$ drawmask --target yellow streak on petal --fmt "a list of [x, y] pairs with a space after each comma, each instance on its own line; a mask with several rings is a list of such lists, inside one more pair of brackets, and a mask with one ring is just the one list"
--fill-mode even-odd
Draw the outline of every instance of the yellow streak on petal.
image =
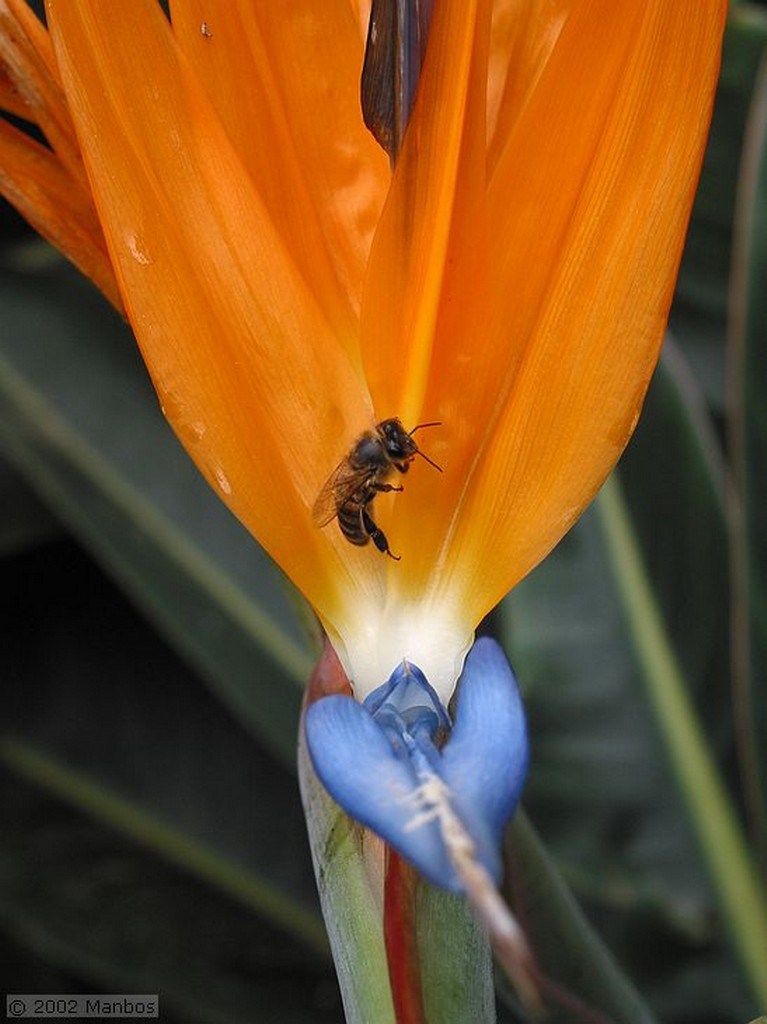
[[49, 0], [49, 16], [57, 57], [126, 306], [167, 417], [198, 466], [226, 502], [326, 617], [338, 617], [346, 600], [377, 586], [378, 561], [369, 560], [370, 573], [346, 557], [347, 544], [336, 530], [320, 531], [311, 520], [311, 506], [337, 456], [370, 421], [367, 397], [347, 357], [295, 267], [207, 99], [187, 65], [155, 0], [115, 5], [108, 0]]
[[[491, 5], [480, 0], [471, 26], [463, 25], [469, 33], [467, 78], [459, 89], [460, 101], [453, 96], [454, 76], [447, 72], [461, 61], [456, 55], [456, 35], [444, 17], [437, 21], [437, 8], [429, 44], [433, 63], [413, 126], [414, 135], [408, 135], [401, 160], [408, 159], [416, 187], [410, 195], [399, 178], [399, 200], [412, 205], [416, 215], [421, 214], [422, 252], [412, 252], [411, 277], [394, 286], [403, 289], [403, 302], [418, 310], [419, 320], [412, 335], [407, 324], [389, 354], [388, 379], [371, 387], [379, 415], [399, 414], [409, 429], [423, 421], [441, 421], [441, 425], [417, 434], [418, 445], [446, 471], [441, 474], [418, 458], [405, 481], [405, 494], [377, 500], [377, 517], [407, 569], [390, 564], [388, 604], [396, 607], [428, 587], [442, 542], [460, 480], [453, 447], [460, 444], [459, 424], [462, 395], [438, 385], [443, 365], [451, 366], [454, 351], [461, 351], [476, 316], [475, 305], [466, 305], [467, 293], [479, 305], [486, 275], [487, 226], [482, 216], [486, 186], [486, 91]], [[454, 103], [452, 127], [456, 133], [455, 166], [451, 175], [445, 169], [443, 119]], [[402, 397], [382, 405], [381, 389], [400, 389]], [[406, 222], [400, 239], [390, 235], [390, 240], [406, 251], [410, 241]], [[399, 313], [394, 298], [388, 303], [388, 315]], [[433, 177], [434, 204], [428, 204]], [[370, 290], [376, 285], [371, 268]], [[396, 266], [394, 247], [389, 257]], [[442, 206], [436, 201], [442, 188]], [[403, 326], [390, 324], [392, 332]], [[406, 339], [411, 349], [402, 351]]]
[[462, 148], [477, 24], [486, 13], [488, 6], [475, 0], [436, 4], [416, 102], [397, 165], [394, 180], [373, 244], [363, 300], [362, 339], [364, 366], [378, 416], [398, 415], [409, 426], [414, 425], [421, 411], [428, 380], [433, 342], [460, 173]]

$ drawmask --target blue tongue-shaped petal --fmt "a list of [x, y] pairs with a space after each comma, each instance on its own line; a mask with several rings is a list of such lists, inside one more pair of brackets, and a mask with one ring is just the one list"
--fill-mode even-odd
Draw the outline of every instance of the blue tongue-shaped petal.
[[500, 876], [499, 844], [502, 831], [518, 800], [527, 768], [528, 751], [524, 714], [515, 679], [499, 646], [492, 640], [480, 638], [469, 653], [459, 685], [456, 724], [442, 750], [436, 744], [450, 728], [450, 720], [436, 693], [417, 667], [405, 662], [361, 705], [348, 696], [323, 697], [305, 711], [306, 742], [316, 771], [327, 791], [348, 814], [383, 837], [435, 884], [456, 891], [462, 888], [443, 840], [439, 807], [449, 807], [475, 845], [475, 857], [497, 881]]
[[417, 792], [420, 785], [409, 758], [397, 755], [384, 732], [367, 711], [350, 696], [330, 696], [321, 699], [307, 709], [305, 719], [307, 745], [318, 776], [329, 793], [348, 814], [386, 839], [436, 884], [445, 885], [445, 879], [451, 879], [452, 871], [436, 821], [410, 827], [419, 812]]
[[[488, 835], [483, 839], [495, 853], [499, 849], [504, 829], [518, 803], [528, 770], [529, 752], [525, 714], [520, 693], [514, 676], [500, 645], [488, 638], [479, 638], [470, 652], [458, 689], [456, 721], [449, 741], [443, 749], [441, 774], [452, 795], [454, 808], [471, 836], [477, 839], [485, 829]], [[490, 872], [497, 881], [500, 872]]]

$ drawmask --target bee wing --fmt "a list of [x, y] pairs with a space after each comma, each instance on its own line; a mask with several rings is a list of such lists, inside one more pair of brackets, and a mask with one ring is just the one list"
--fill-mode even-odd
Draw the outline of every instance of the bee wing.
[[364, 480], [365, 474], [353, 469], [349, 464], [348, 459], [343, 459], [325, 482], [312, 508], [312, 515], [315, 522], [319, 527], [324, 527], [337, 516], [339, 507], [347, 501]]

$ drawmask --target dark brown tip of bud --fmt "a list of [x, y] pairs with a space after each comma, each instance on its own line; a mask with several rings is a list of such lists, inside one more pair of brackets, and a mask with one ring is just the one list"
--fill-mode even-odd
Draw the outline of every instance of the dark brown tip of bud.
[[388, 155], [393, 167], [399, 153], [413, 106], [425, 52], [434, 0], [373, 0], [361, 84], [361, 94], [363, 117], [366, 125]]

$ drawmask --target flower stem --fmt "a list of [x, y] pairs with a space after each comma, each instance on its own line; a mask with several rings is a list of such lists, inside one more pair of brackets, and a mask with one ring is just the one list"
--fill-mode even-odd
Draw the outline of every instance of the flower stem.
[[744, 971], [760, 1004], [767, 1006], [767, 900], [741, 828], [702, 731], [685, 680], [652, 589], [619, 481], [614, 476], [605, 484], [596, 503], [621, 598], [640, 665], [674, 769], [715, 888], [716, 893]]

